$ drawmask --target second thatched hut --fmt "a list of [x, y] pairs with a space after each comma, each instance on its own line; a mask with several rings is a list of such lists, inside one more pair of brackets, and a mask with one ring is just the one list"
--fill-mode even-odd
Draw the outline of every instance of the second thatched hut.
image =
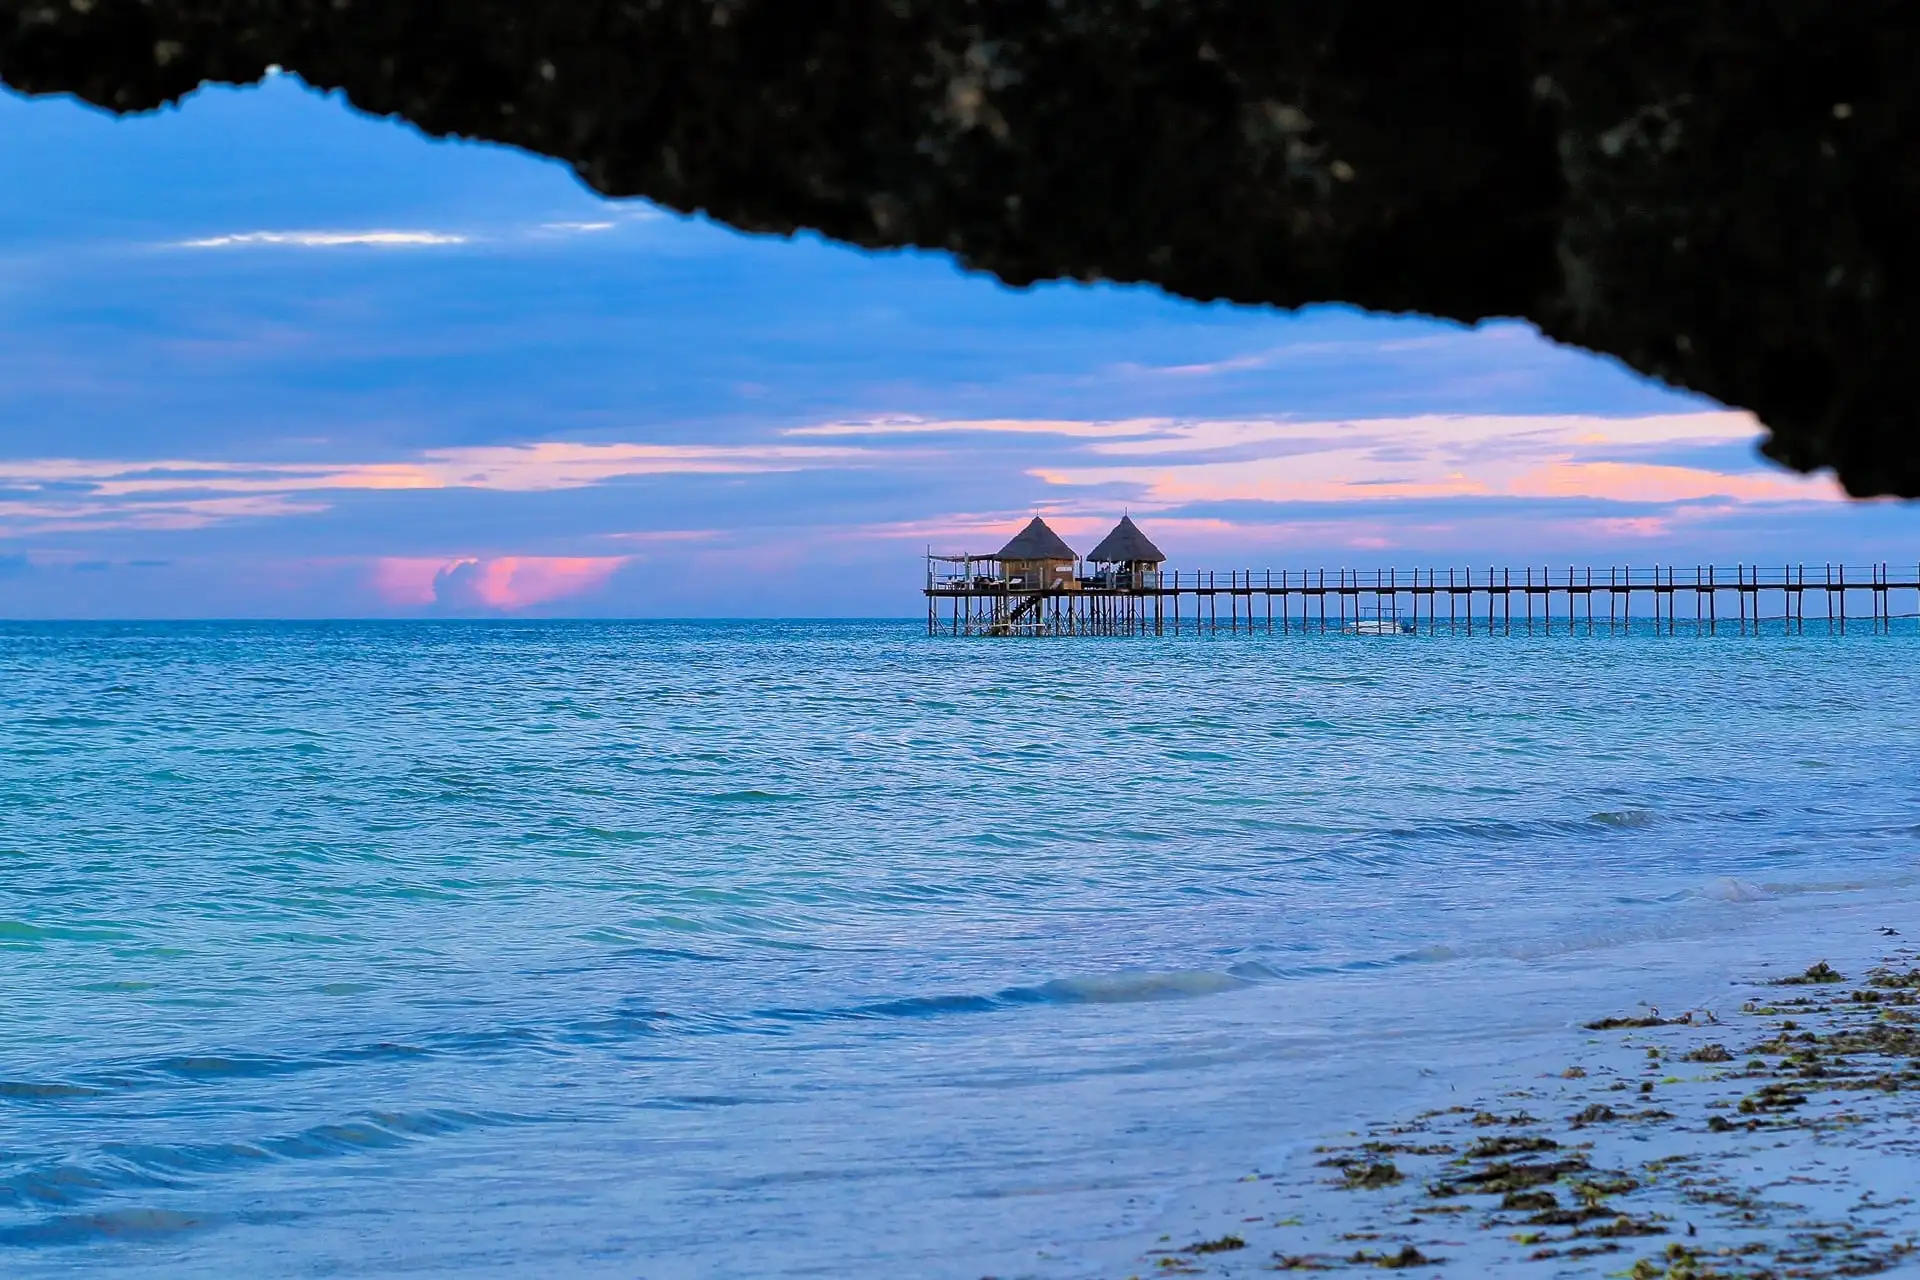
[[1121, 520], [1087, 557], [1095, 567], [1096, 574], [1103, 584], [1125, 589], [1151, 588], [1157, 585], [1159, 567], [1167, 560], [1164, 555], [1127, 515]]

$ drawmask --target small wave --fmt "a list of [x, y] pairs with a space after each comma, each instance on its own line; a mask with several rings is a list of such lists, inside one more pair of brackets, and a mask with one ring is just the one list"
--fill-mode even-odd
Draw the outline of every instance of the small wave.
[[37, 728], [54, 729], [77, 728], [107, 728], [112, 726], [113, 721], [80, 715], [57, 715], [24, 717], [16, 723]]
[[1285, 976], [1282, 970], [1259, 961], [1239, 961], [1230, 966], [1226, 971], [1231, 976], [1249, 981], [1269, 981]]
[[1070, 1004], [1093, 1003], [1125, 1003], [1187, 998], [1221, 993], [1252, 985], [1249, 979], [1217, 970], [1124, 973], [1052, 980], [1030, 989], [1016, 988], [1002, 994], [1004, 998], [1029, 989], [1045, 1002]]
[[88, 1214], [60, 1215], [39, 1222], [0, 1228], [0, 1243], [19, 1246], [79, 1246], [113, 1240], [165, 1238], [211, 1225], [216, 1221], [207, 1215], [194, 1215], [153, 1208], [128, 1208]]
[[579, 834], [600, 841], [613, 844], [633, 844], [650, 842], [659, 837], [651, 830], [596, 826], [591, 824], [573, 827]]
[[421, 1141], [482, 1128], [530, 1122], [527, 1118], [510, 1114], [440, 1109], [414, 1112], [372, 1111], [295, 1131], [244, 1141], [168, 1144], [108, 1143], [97, 1148], [93, 1157], [48, 1162], [0, 1179], [0, 1203], [69, 1207], [116, 1193], [188, 1186], [196, 1176], [216, 1175], [269, 1162], [323, 1160], [412, 1145]]
[[1242, 989], [1273, 973], [1264, 966], [1251, 963], [1227, 972], [1211, 970], [1175, 971], [1143, 971], [1054, 979], [1034, 985], [1007, 987], [991, 995], [963, 993], [908, 997], [834, 1009], [764, 1008], [755, 1012], [755, 1018], [786, 1024], [893, 1019], [924, 1019], [956, 1014], [991, 1013], [1039, 1005], [1119, 1004], [1193, 998]]
[[311, 1069], [312, 1064], [298, 1059], [264, 1055], [256, 1056], [189, 1055], [166, 1058], [153, 1063], [153, 1069], [168, 1074], [195, 1080], [254, 1078], [287, 1074]]
[[125, 930], [107, 926], [38, 926], [12, 919], [0, 919], [0, 945], [11, 943], [38, 943], [48, 941], [116, 941], [126, 939], [129, 935]]
[[972, 995], [947, 995], [943, 996], [913, 997], [861, 1006], [856, 1012], [876, 1017], [916, 1018], [938, 1016], [951, 1013], [985, 1012], [1006, 1007], [1007, 1001], [1003, 998]]
[[101, 1096], [110, 1091], [98, 1087], [61, 1083], [47, 1083], [0, 1080], [0, 1099], [31, 1101], [42, 1101]]
[[697, 798], [704, 802], [718, 804], [779, 804], [795, 802], [799, 797], [791, 795], [752, 789], [745, 789], [709, 794]]
[[[621, 948], [616, 954], [623, 958], [657, 960], [690, 961], [706, 963], [729, 962], [735, 958], [727, 955], [682, 949], [640, 945], [629, 945]], [[616, 941], [623, 940], [600, 936], [613, 931], [595, 931], [589, 938], [596, 941]]]
[[1619, 829], [1642, 829], [1654, 826], [1659, 819], [1653, 811], [1642, 809], [1628, 809], [1617, 811], [1604, 811], [1591, 814], [1588, 819], [1592, 824]]
[[749, 1105], [757, 1100], [748, 1097], [729, 1095], [671, 1095], [639, 1104], [652, 1110], [704, 1110]]
[[1025, 849], [1033, 847], [1036, 842], [1029, 838], [1014, 836], [999, 832], [981, 832], [958, 837], [959, 842], [979, 846], [1008, 849]]
[[152, 1060], [104, 1065], [64, 1081], [0, 1081], [0, 1102], [51, 1102], [168, 1087], [201, 1087], [233, 1081], [278, 1077], [365, 1063], [428, 1058], [439, 1052], [458, 1052], [476, 1047], [473, 1034], [445, 1033], [428, 1039], [433, 1048], [384, 1041], [329, 1049], [305, 1058], [272, 1054], [218, 1053], [180, 1054]]
[[1729, 876], [1716, 878], [1699, 891], [1699, 896], [1708, 900], [1732, 903], [1745, 903], [1766, 901], [1775, 895], [1763, 886]]
[[1835, 881], [1768, 882], [1760, 887], [1771, 896], [1783, 896], [1809, 894], [1833, 894], [1856, 893], [1875, 888], [1885, 888], [1887, 885], [1859, 880]]

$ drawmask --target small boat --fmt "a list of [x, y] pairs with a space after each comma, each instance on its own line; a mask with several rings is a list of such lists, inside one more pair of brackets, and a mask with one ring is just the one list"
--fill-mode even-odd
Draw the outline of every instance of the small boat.
[[1400, 619], [1395, 611], [1378, 611], [1371, 614], [1364, 614], [1347, 624], [1344, 629], [1348, 634], [1361, 635], [1387, 635], [1416, 634], [1416, 627], [1412, 622]]

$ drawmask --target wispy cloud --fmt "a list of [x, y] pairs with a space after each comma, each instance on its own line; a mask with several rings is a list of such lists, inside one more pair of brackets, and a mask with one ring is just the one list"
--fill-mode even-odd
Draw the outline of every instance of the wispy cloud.
[[623, 210], [618, 218], [587, 220], [561, 220], [491, 226], [479, 231], [456, 231], [421, 229], [265, 229], [226, 233], [169, 242], [168, 248], [185, 249], [295, 248], [300, 249], [357, 248], [392, 249], [444, 248], [483, 243], [499, 245], [564, 237], [598, 235], [618, 230], [622, 225], [654, 221], [663, 216], [656, 210], [645, 207]]
[[824, 528], [814, 531], [822, 537], [853, 539], [879, 539], [926, 542], [947, 550], [964, 546], [981, 552], [996, 548], [1036, 514], [1043, 515], [1051, 527], [1067, 539], [1101, 534], [1113, 523], [1105, 513], [1081, 514], [1065, 504], [1050, 504], [1043, 510], [1026, 509], [944, 514], [916, 520], [865, 523]]
[[857, 447], [789, 444], [718, 445], [546, 442], [429, 450], [403, 461], [292, 463], [174, 460], [29, 459], [0, 462], [0, 531], [15, 534], [53, 529], [190, 528], [232, 519], [313, 513], [327, 509], [327, 495], [356, 491], [477, 490], [530, 493], [583, 488], [635, 477], [666, 475], [743, 475], [854, 467], [871, 461], [871, 452]]
[[867, 420], [816, 424], [786, 429], [784, 435], [796, 437], [846, 437], [877, 438], [895, 436], [958, 435], [992, 435], [1051, 436], [1078, 438], [1147, 437], [1166, 432], [1174, 425], [1167, 419], [1138, 419], [1111, 421], [1088, 421], [1057, 419], [935, 419], [915, 417], [890, 417]]
[[1138, 502], [1165, 506], [1210, 501], [1321, 502], [1503, 497], [1574, 498], [1661, 503], [1717, 498], [1739, 503], [1838, 502], [1844, 495], [1829, 476], [1806, 477], [1765, 469], [1732, 471], [1660, 461], [1663, 454], [1755, 439], [1760, 427], [1750, 415], [1733, 411], [1621, 418], [1573, 415], [1435, 416], [1338, 422], [1208, 421], [1174, 423], [1140, 439], [1094, 441], [1083, 447], [1079, 461], [1033, 467], [1031, 474], [1052, 486], [1129, 491]]
[[1123, 362], [1111, 367], [1119, 375], [1140, 378], [1198, 379], [1269, 369], [1286, 364], [1348, 358], [1449, 350], [1467, 344], [1506, 343], [1538, 339], [1537, 331], [1524, 324], [1496, 323], [1470, 329], [1448, 329], [1415, 337], [1339, 339], [1301, 339], [1205, 361], [1163, 365]]
[[1445, 450], [1462, 457], [1484, 450], [1496, 456], [1549, 452], [1556, 449], [1621, 449], [1672, 448], [1753, 440], [1759, 433], [1759, 423], [1745, 412], [1716, 411], [1630, 417], [1603, 417], [1588, 415], [1423, 415], [1376, 419], [1301, 420], [1278, 418], [1180, 420], [1155, 423], [1145, 439], [1094, 444], [1091, 451], [1115, 455], [1196, 452], [1236, 449], [1250, 444], [1308, 442], [1321, 451], [1334, 452], [1393, 448], [1428, 453]]
[[313, 230], [268, 231], [263, 230], [213, 236], [174, 242], [173, 247], [191, 249], [262, 247], [326, 248], [345, 247], [410, 248], [452, 246], [470, 243], [470, 237], [462, 234], [419, 230], [365, 230], [361, 231]]
[[613, 532], [598, 535], [609, 541], [624, 543], [653, 544], [700, 543], [709, 542], [722, 538], [725, 531], [717, 529], [657, 529]]
[[315, 514], [328, 509], [325, 502], [304, 501], [275, 493], [232, 497], [183, 497], [127, 503], [101, 500], [83, 495], [57, 494], [38, 500], [0, 500], [0, 536], [24, 536], [130, 530], [154, 532], [171, 532], [199, 529], [240, 520]]
[[[819, 500], [762, 511], [748, 491], [726, 499], [751, 527], [709, 524], [724, 517], [654, 489], [664, 501], [636, 517], [631, 507], [585, 502], [547, 528], [555, 551], [619, 551], [622, 555], [416, 555], [399, 548], [374, 571], [372, 585], [390, 604], [509, 610], [588, 591], [655, 547], [682, 543], [678, 561], [720, 561], [750, 544], [756, 573], [770, 572], [769, 546], [800, 559], [830, 546], [933, 544], [941, 550], [989, 551], [1038, 511], [1076, 546], [1091, 545], [1124, 507], [1151, 518], [1192, 553], [1231, 559], [1312, 538], [1319, 546], [1379, 550], [1440, 545], [1447, 538], [1526, 544], [1537, 530], [1591, 543], [1648, 542], [1722, 525], [1744, 512], [1831, 509], [1844, 497], [1829, 478], [1784, 474], [1740, 453], [1760, 429], [1745, 413], [1701, 412], [1622, 418], [1575, 415], [1425, 416], [1347, 420], [1126, 418], [1122, 420], [881, 418], [788, 428], [759, 441], [725, 444], [557, 441], [431, 449], [400, 456], [309, 461], [48, 458], [0, 461], [0, 537], [112, 531], [163, 532], [320, 514], [355, 493], [361, 510], [380, 495], [419, 493], [555, 494], [651, 477], [718, 477], [841, 472], [846, 482], [818, 481]], [[444, 500], [430, 506], [382, 507], [399, 520], [470, 510]], [[894, 480], [914, 498], [880, 497]], [[552, 514], [577, 504], [530, 506]], [[471, 529], [463, 514], [446, 529]]]
[[[422, 482], [416, 487], [463, 487], [526, 491], [577, 488], [633, 476], [673, 474], [749, 474], [847, 467], [875, 459], [873, 452], [858, 447], [771, 444], [719, 445], [548, 442], [523, 445], [458, 448], [426, 451], [418, 463], [408, 465], [405, 474]], [[349, 480], [362, 475], [376, 480], [389, 469], [379, 466], [352, 469], [342, 474]]]

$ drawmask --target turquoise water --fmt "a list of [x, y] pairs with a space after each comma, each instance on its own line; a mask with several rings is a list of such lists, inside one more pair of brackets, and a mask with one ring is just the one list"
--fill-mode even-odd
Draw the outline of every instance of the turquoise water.
[[1920, 842], [1920, 637], [1306, 637], [1008, 642], [924, 638], [913, 624], [6, 625], [0, 632], [0, 937], [9, 1031], [0, 1047], [0, 1273], [28, 1276], [110, 1268], [183, 1275], [883, 1275], [1082, 1274], [1078, 1248], [1175, 1184], [1235, 1168], [1448, 1072], [1499, 1059], [1691, 947], [1817, 938], [1826, 905], [1911, 901]]

